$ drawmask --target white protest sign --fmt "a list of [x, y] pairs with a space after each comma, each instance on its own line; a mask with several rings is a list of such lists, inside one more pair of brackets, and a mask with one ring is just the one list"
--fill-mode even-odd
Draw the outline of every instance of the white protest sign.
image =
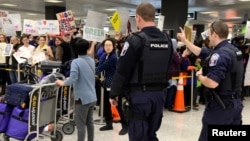
[[24, 19], [23, 26], [23, 33], [34, 35], [38, 35], [37, 25], [36, 24], [37, 22], [32, 20], [26, 19]]
[[87, 40], [92, 41], [102, 42], [105, 38], [105, 33], [104, 29], [95, 28], [91, 27], [84, 26], [83, 33], [83, 38]]
[[245, 86], [250, 86], [250, 56], [248, 60], [248, 61], [245, 72], [244, 85]]
[[40, 51], [35, 51], [33, 55], [32, 56], [32, 63], [34, 64], [38, 63], [42, 61], [45, 61], [47, 59], [45, 53]]
[[127, 25], [127, 32], [126, 33], [127, 35], [131, 33], [132, 32], [136, 32], [137, 31], [137, 27], [135, 17], [130, 17]]
[[7, 57], [3, 56], [5, 50], [6, 44], [7, 43], [0, 43], [0, 63], [6, 63], [6, 58]]
[[18, 51], [13, 54], [14, 58], [16, 59], [19, 64], [22, 63], [23, 63], [27, 60], [20, 57], [23, 57], [28, 59], [31, 58], [31, 54], [29, 50], [25, 48], [22, 48], [22, 51]]
[[4, 34], [8, 36], [12, 36], [16, 35], [16, 30], [15, 29], [12, 21], [11, 18], [7, 17], [2, 17], [1, 19], [0, 17], [0, 21], [2, 26], [2, 32], [6, 33]]
[[245, 36], [244, 37], [248, 39], [250, 39], [250, 21], [247, 21], [246, 28]]
[[60, 33], [59, 30], [59, 24], [58, 20], [40, 20], [38, 21], [37, 22], [37, 26], [38, 34], [46, 34], [46, 33], [50, 34], [54, 34], [58, 35]]
[[162, 31], [163, 31], [163, 28], [165, 17], [164, 15], [159, 15], [157, 27], [158, 28]]
[[[4, 17], [8, 17], [9, 12], [8, 11], [0, 10], [0, 19]], [[3, 32], [3, 26], [1, 21], [0, 24], [0, 32]]]
[[2, 55], [5, 56], [10, 56], [13, 48], [13, 44], [6, 44]]
[[205, 40], [208, 36], [208, 30], [207, 30], [201, 33], [201, 35], [203, 40]]
[[107, 14], [105, 14], [89, 10], [88, 10], [86, 22], [86, 25], [84, 26], [96, 28], [103, 29], [107, 18]]
[[21, 31], [22, 30], [21, 23], [21, 18], [20, 14], [9, 14], [9, 16], [11, 19], [15, 29], [15, 31]]
[[120, 20], [121, 23], [120, 27], [121, 25], [120, 30], [123, 34], [124, 33], [127, 31], [127, 25], [129, 18], [129, 11], [127, 10], [122, 9], [118, 9], [118, 13], [120, 17], [121, 22]]

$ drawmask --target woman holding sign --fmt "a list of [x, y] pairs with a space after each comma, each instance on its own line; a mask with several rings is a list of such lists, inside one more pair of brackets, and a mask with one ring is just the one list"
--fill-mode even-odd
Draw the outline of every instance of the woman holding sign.
[[44, 36], [40, 36], [39, 39], [38, 44], [39, 44], [34, 53], [32, 57], [33, 59], [33, 64], [35, 64], [41, 61], [48, 61], [46, 60], [54, 61], [54, 56], [52, 50], [50, 46], [46, 45], [46, 37]]
[[[42, 61], [54, 61], [54, 57], [51, 47], [47, 45], [46, 37], [44, 36], [40, 36], [39, 39], [38, 43], [38, 47], [35, 50], [35, 51], [32, 56], [32, 64], [34, 65]], [[42, 73], [39, 69], [38, 72], [38, 76], [42, 76]], [[43, 72], [43, 74], [47, 75], [47, 72]]]

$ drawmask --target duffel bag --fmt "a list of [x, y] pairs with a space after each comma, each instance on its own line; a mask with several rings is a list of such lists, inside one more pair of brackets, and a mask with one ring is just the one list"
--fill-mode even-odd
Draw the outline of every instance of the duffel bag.
[[21, 106], [22, 108], [29, 107], [27, 106], [29, 103], [29, 94], [32, 90], [33, 89], [30, 85], [26, 84], [18, 83], [13, 83], [15, 84], [8, 85], [6, 88], [6, 92], [5, 96], [4, 101], [8, 104], [16, 106]]
[[13, 107], [5, 103], [1, 102], [0, 103], [0, 132], [2, 133], [6, 131], [7, 129], [7, 128], [9, 121], [10, 117]]
[[[28, 126], [29, 110], [28, 108], [24, 109], [18, 106], [16, 106], [12, 111], [8, 125], [6, 132], [5, 132], [8, 137], [14, 138], [20, 140], [24, 140], [28, 134]], [[33, 133], [28, 136], [28, 140], [31, 140], [37, 136], [35, 135], [37, 134]], [[43, 132], [44, 126], [41, 126], [40, 128], [39, 126], [39, 133]]]
[[24, 140], [28, 133], [28, 122], [29, 110], [27, 109], [23, 109], [19, 107], [15, 107], [12, 112], [9, 122], [8, 127], [6, 133], [7, 136], [17, 139], [22, 140]]

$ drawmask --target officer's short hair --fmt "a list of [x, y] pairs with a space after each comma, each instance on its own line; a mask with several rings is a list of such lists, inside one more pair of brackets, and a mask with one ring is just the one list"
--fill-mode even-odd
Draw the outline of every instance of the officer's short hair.
[[154, 21], [155, 15], [155, 9], [153, 5], [149, 3], [145, 2], [146, 3], [142, 3], [139, 5], [138, 6], [136, 9], [136, 14], [140, 15], [143, 19], [145, 21]]
[[75, 44], [75, 47], [78, 55], [86, 55], [87, 53], [87, 51], [90, 47], [90, 45], [88, 41], [84, 39], [78, 39]]
[[229, 30], [227, 24], [226, 24], [220, 20], [216, 21], [215, 21], [211, 24], [210, 29], [211, 33], [215, 32], [219, 37], [223, 39], [223, 38], [227, 38], [229, 33]]

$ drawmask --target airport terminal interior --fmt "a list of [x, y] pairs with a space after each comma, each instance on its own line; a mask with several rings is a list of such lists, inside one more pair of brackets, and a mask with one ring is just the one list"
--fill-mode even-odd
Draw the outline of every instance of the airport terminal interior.
[[[44, 20], [47, 16], [51, 19], [56, 18], [55, 14], [52, 17], [48, 11], [55, 13], [55, 11], [65, 10], [71, 10], [74, 16], [75, 23], [78, 28], [79, 29], [83, 28], [84, 24], [88, 23], [87, 18], [88, 11], [94, 11], [99, 13], [106, 14], [107, 18], [102, 23], [107, 34], [113, 34], [115, 33], [110, 20], [115, 11], [121, 9], [119, 10], [127, 11], [130, 18], [135, 16], [135, 12], [136, 6], [142, 2], [150, 2], [156, 9], [156, 17], [155, 21], [157, 26], [162, 26], [161, 28], [166, 27], [163, 25], [159, 25], [159, 16], [162, 15], [162, 1], [171, 1], [169, 0], [0, 0], [0, 11], [8, 11], [9, 14], [20, 14], [21, 25], [24, 19], [37, 20]], [[243, 33], [243, 29], [250, 18], [250, 0], [187, 0], [188, 2], [187, 15], [185, 24], [190, 27], [196, 26], [195, 30], [199, 33], [205, 31], [214, 20], [223, 20], [229, 27], [230, 37], [235, 37]], [[197, 105], [184, 112], [175, 112], [164, 108], [162, 123], [157, 135], [159, 141], [197, 141], [200, 133], [202, 124], [201, 120], [205, 107], [206, 106], [198, 101], [199, 97], [198, 95], [197, 101]], [[115, 120], [113, 123], [114, 130], [100, 131], [99, 128], [103, 126], [105, 121], [99, 119], [101, 119], [99, 112], [100, 107], [96, 105], [94, 113], [95, 127], [94, 141], [128, 141], [128, 134], [122, 135], [118, 134], [121, 129], [121, 124]], [[250, 106], [249, 87], [248, 90], [248, 95], [243, 99], [244, 108], [242, 113], [243, 119], [243, 125], [250, 125]], [[77, 141], [77, 132], [76, 126], [73, 134], [67, 135], [63, 133], [61, 124], [56, 126], [63, 135], [63, 141]], [[176, 35], [177, 26], [166, 29], [175, 32], [171, 35]], [[50, 137], [40, 137], [39, 140], [44, 141], [50, 141]], [[4, 141], [2, 132], [0, 134], [0, 141]], [[15, 139], [10, 138], [10, 141], [19, 141]], [[177, 4], [182, 0], [174, 0]], [[171, 29], [175, 27], [175, 31]], [[247, 47], [249, 48], [250, 41]], [[21, 31], [16, 33], [21, 33]], [[202, 31], [198, 31], [202, 29]]]
[[[159, 141], [194, 141], [198, 140], [199, 135], [201, 128], [201, 120], [205, 105], [199, 105], [199, 107], [189, 111], [180, 113], [179, 112], [175, 112], [169, 111], [166, 109], [164, 109], [163, 117], [161, 127], [157, 133], [157, 135], [159, 139]], [[119, 123], [114, 122], [113, 125], [114, 129], [113, 130], [103, 131], [99, 131], [99, 128], [104, 125], [102, 125], [103, 121], [100, 121], [100, 117], [98, 113], [98, 106], [94, 113], [94, 119], [96, 120], [94, 128], [95, 128], [95, 141], [128, 141], [128, 136], [127, 134], [123, 135], [118, 135], [118, 134], [121, 129], [121, 124]], [[245, 125], [249, 125], [250, 123], [250, 97], [245, 97], [247, 98], [243, 101], [244, 107], [242, 115], [243, 115], [243, 124]], [[71, 135], [63, 135], [63, 141], [76, 141], [77, 139], [76, 131]], [[50, 141], [49, 137], [45, 137], [40, 141]], [[10, 141], [19, 141], [14, 139], [10, 139]], [[1, 137], [0, 141], [4, 141]], [[60, 124], [58, 127], [60, 131]]]

